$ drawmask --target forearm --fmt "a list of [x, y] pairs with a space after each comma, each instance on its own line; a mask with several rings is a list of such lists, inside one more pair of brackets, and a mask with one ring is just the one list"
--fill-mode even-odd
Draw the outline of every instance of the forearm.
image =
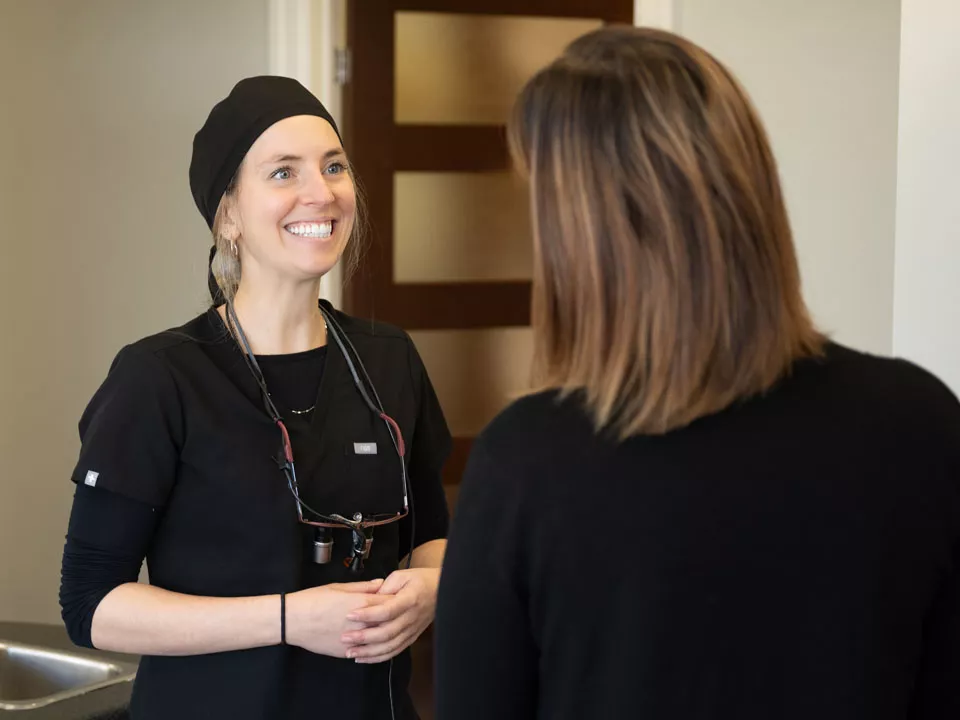
[[[411, 557], [411, 568], [441, 568], [446, 550], [447, 542], [444, 538], [424, 543], [413, 550]], [[405, 563], [401, 567], [405, 567]]]
[[280, 643], [280, 595], [231, 598], [206, 597], [186, 595], [139, 583], [128, 583], [114, 588], [99, 604], [93, 616], [91, 635], [94, 646], [102, 650], [149, 655], [193, 655], [237, 650], [274, 645]]

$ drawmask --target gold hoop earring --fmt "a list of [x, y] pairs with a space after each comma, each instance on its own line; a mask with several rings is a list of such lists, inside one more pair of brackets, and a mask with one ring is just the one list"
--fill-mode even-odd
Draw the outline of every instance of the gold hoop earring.
[[231, 245], [232, 252], [235, 257], [238, 257], [238, 248], [236, 242], [237, 241], [233, 241], [232, 240]]

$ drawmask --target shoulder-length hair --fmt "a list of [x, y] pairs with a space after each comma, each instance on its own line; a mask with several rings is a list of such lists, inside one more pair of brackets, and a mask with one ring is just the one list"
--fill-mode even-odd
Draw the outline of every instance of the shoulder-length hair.
[[584, 35], [528, 82], [516, 102], [509, 131], [512, 155], [529, 182], [535, 253], [532, 307], [534, 334], [534, 374], [538, 387], [581, 393], [598, 429], [610, 428], [622, 439], [633, 435], [665, 433], [770, 389], [799, 358], [820, 353], [825, 339], [813, 326], [801, 295], [798, 266], [776, 165], [764, 130], [745, 92], [727, 70], [706, 51], [675, 35], [650, 29], [612, 26]]

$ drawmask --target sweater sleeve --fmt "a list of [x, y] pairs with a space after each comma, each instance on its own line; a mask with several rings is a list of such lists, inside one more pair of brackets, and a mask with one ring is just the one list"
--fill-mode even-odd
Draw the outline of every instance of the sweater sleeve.
[[536, 715], [538, 687], [538, 652], [529, 621], [528, 601], [517, 565], [523, 564], [522, 528], [523, 512], [518, 480], [509, 477], [510, 468], [496, 461], [485, 449], [482, 435], [475, 444], [464, 477], [441, 579], [436, 624], [437, 720], [528, 720]]
[[[916, 681], [910, 720], [955, 720], [960, 717], [960, 536], [954, 543], [951, 565], [942, 582], [935, 600], [925, 619], [922, 657]], [[950, 406], [949, 420], [945, 423], [948, 459], [948, 473], [955, 489], [956, 509], [955, 517], [960, 525], [960, 408], [954, 399]]]
[[916, 687], [914, 701], [914, 710], [911, 714], [911, 720], [955, 720], [960, 717], [960, 546], [955, 551], [954, 572], [946, 582], [926, 623], [923, 661]]

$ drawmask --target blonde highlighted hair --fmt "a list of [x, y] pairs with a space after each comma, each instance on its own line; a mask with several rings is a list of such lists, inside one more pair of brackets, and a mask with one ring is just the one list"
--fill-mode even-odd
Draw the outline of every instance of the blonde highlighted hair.
[[535, 252], [532, 312], [534, 332], [534, 374], [539, 387], [581, 393], [598, 429], [611, 428], [619, 438], [667, 432], [772, 388], [798, 358], [821, 353], [824, 338], [813, 326], [801, 296], [799, 271], [776, 166], [765, 132], [747, 96], [729, 72], [707, 52], [678, 36], [650, 29], [610, 26], [581, 37], [527, 83], [516, 103], [508, 134], [514, 159], [529, 181]]

